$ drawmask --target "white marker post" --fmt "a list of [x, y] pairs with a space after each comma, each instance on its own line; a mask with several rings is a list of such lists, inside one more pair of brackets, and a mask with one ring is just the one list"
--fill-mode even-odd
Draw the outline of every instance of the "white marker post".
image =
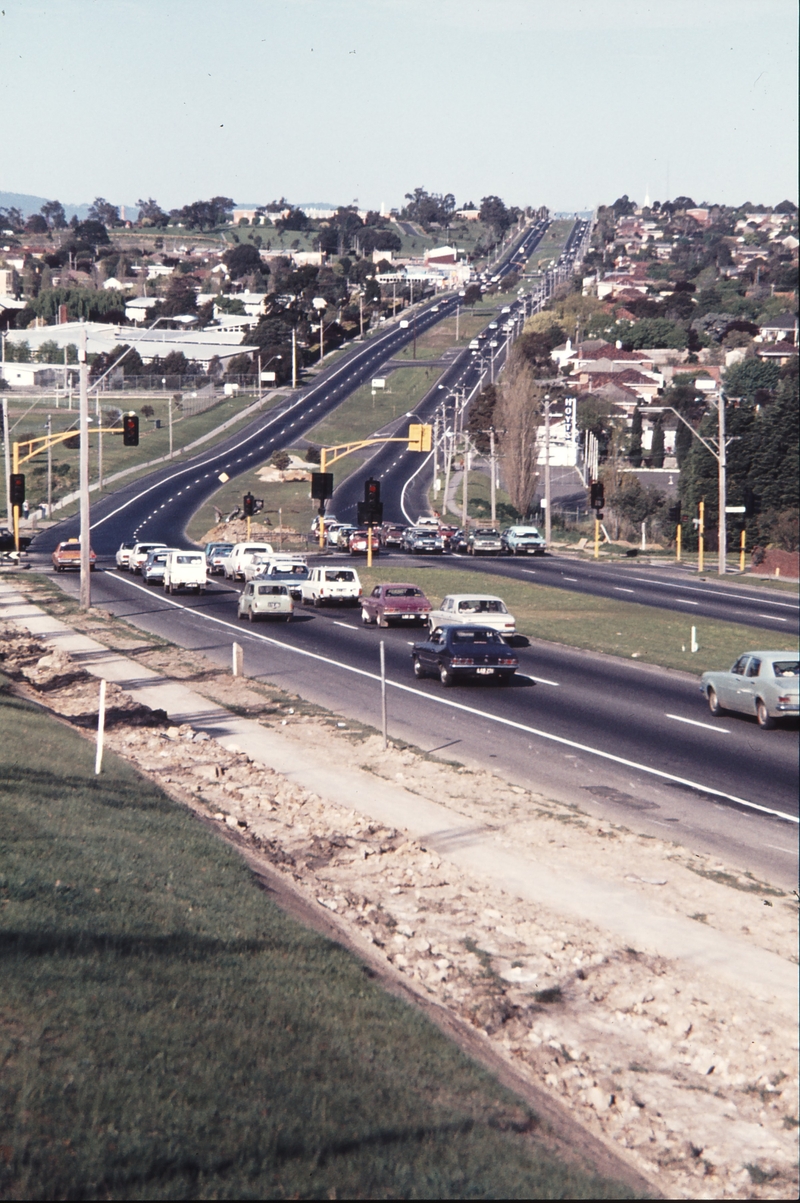
[[692, 653], [696, 653], [699, 649], [699, 645], [697, 641], [697, 630], [696, 626], [691, 626], [691, 640], [690, 647]]
[[235, 641], [232, 645], [232, 675], [235, 677], [241, 677], [243, 674], [243, 647]]
[[387, 747], [387, 715], [386, 692], [385, 657], [385, 645], [384, 641], [380, 641], [380, 663], [381, 685], [381, 702], [382, 724], [383, 746], [385, 751]]
[[105, 717], [107, 683], [105, 679], [101, 679], [100, 684], [98, 712], [97, 740], [96, 747], [95, 770], [95, 775], [99, 775], [101, 771], [103, 755], [104, 741]]

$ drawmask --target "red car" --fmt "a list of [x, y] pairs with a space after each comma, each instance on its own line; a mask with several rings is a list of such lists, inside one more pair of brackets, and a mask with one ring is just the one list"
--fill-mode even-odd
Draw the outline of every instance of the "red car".
[[[73, 569], [80, 570], [81, 552], [80, 542], [76, 539], [71, 539], [57, 545], [52, 554], [52, 563], [57, 572]], [[96, 554], [90, 548], [90, 570], [95, 570]]]
[[[360, 529], [355, 531], [350, 535], [348, 544], [350, 555], [367, 554], [368, 546], [368, 532], [364, 529]], [[372, 529], [372, 547], [373, 555], [379, 554], [380, 548], [380, 541], [377, 527]]]
[[361, 597], [361, 620], [364, 625], [376, 624], [387, 628], [390, 622], [395, 621], [404, 624], [418, 623], [424, 625], [432, 608], [430, 603], [422, 591], [414, 585], [406, 583], [390, 583], [375, 586], [371, 594]]

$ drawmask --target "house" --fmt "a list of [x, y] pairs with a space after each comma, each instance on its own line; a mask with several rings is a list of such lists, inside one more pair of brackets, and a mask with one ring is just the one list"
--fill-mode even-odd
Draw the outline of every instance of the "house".
[[756, 353], [759, 358], [767, 362], [775, 362], [782, 366], [798, 354], [798, 349], [794, 342], [783, 340], [776, 342], [770, 342], [758, 347]]
[[458, 256], [456, 248], [449, 246], [442, 246], [425, 251], [425, 264], [440, 265], [456, 264]]
[[580, 371], [577, 375], [577, 385], [579, 392], [595, 392], [601, 387], [610, 383], [623, 387], [633, 393], [638, 400], [651, 402], [658, 392], [663, 383], [663, 379], [652, 373], [647, 374], [632, 368], [628, 368], [621, 371]]
[[158, 298], [152, 297], [133, 297], [125, 301], [125, 318], [138, 324], [148, 319], [150, 310], [159, 304]]
[[456, 210], [454, 216], [462, 220], [469, 221], [478, 221], [480, 217], [480, 210], [475, 208], [464, 208], [466, 209]]
[[5, 267], [0, 267], [0, 296], [14, 296], [17, 290], [18, 278], [16, 268], [7, 266]]
[[793, 342], [796, 347], [798, 343], [798, 318], [796, 314], [788, 313], [783, 313], [770, 319], [759, 326], [759, 337], [764, 343], [776, 342], [787, 340]]
[[34, 362], [26, 362], [22, 363], [3, 361], [0, 365], [0, 377], [12, 388], [25, 388], [35, 386], [52, 388], [55, 384], [63, 382], [64, 370], [58, 365], [43, 364]]

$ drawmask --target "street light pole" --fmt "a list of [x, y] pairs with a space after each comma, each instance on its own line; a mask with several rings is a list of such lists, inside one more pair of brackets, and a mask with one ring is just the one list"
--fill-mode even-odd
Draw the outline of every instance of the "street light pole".
[[718, 530], [718, 574], [724, 577], [726, 573], [727, 532], [726, 521], [727, 489], [726, 475], [727, 471], [727, 454], [725, 428], [725, 394], [721, 389], [718, 401], [718, 481], [719, 503]]
[[52, 445], [49, 440], [51, 434], [52, 424], [52, 416], [48, 414], [46, 426], [48, 439], [47, 452], [47, 511], [48, 519], [52, 518]]
[[550, 464], [550, 396], [546, 394], [545, 399], [545, 541], [549, 550], [551, 542], [551, 487]]
[[496, 524], [496, 461], [495, 438], [495, 431], [494, 427], [490, 427], [489, 433], [490, 439], [490, 485], [491, 507], [491, 522], [493, 528]]
[[87, 342], [86, 328], [84, 323], [81, 333], [81, 340], [79, 352], [79, 462], [80, 520], [80, 609], [87, 610], [91, 608], [90, 552], [89, 465], [89, 451], [88, 424], [89, 416]]

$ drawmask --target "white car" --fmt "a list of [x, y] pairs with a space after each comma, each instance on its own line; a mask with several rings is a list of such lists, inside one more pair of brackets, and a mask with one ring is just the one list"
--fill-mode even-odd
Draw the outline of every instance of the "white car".
[[329, 566], [311, 568], [308, 579], [302, 582], [301, 590], [304, 604], [318, 606], [329, 604], [357, 605], [361, 596], [362, 588], [357, 572], [351, 568], [341, 568]]
[[510, 614], [501, 598], [491, 595], [471, 594], [446, 595], [438, 609], [432, 610], [427, 619], [431, 631], [436, 627], [459, 625], [473, 625], [477, 623], [492, 628], [507, 637], [516, 633], [516, 626], [514, 616]]
[[245, 564], [244, 577], [246, 582], [255, 579], [269, 576], [276, 570], [288, 572], [296, 567], [307, 568], [306, 559], [300, 556], [258, 556], [251, 557], [250, 562]]
[[115, 557], [117, 570], [122, 570], [128, 568], [131, 553], [135, 546], [135, 541], [130, 541], [122, 543], [116, 553]]
[[207, 581], [207, 560], [204, 552], [170, 549], [167, 553], [164, 567], [163, 586], [164, 590], [172, 594], [183, 589], [193, 589], [199, 594], [205, 593]]
[[291, 621], [294, 609], [294, 604], [287, 585], [279, 583], [271, 583], [256, 580], [248, 582], [239, 597], [237, 608], [237, 617], [241, 620], [247, 617], [251, 623], [266, 617], [287, 622]]
[[128, 570], [135, 574], [139, 574], [145, 561], [150, 551], [168, 547], [164, 542], [137, 542], [130, 551], [128, 562]]
[[245, 566], [251, 556], [273, 555], [273, 548], [271, 544], [264, 542], [241, 542], [234, 545], [229, 557], [224, 561], [224, 578], [231, 580], [244, 579], [244, 572]]

